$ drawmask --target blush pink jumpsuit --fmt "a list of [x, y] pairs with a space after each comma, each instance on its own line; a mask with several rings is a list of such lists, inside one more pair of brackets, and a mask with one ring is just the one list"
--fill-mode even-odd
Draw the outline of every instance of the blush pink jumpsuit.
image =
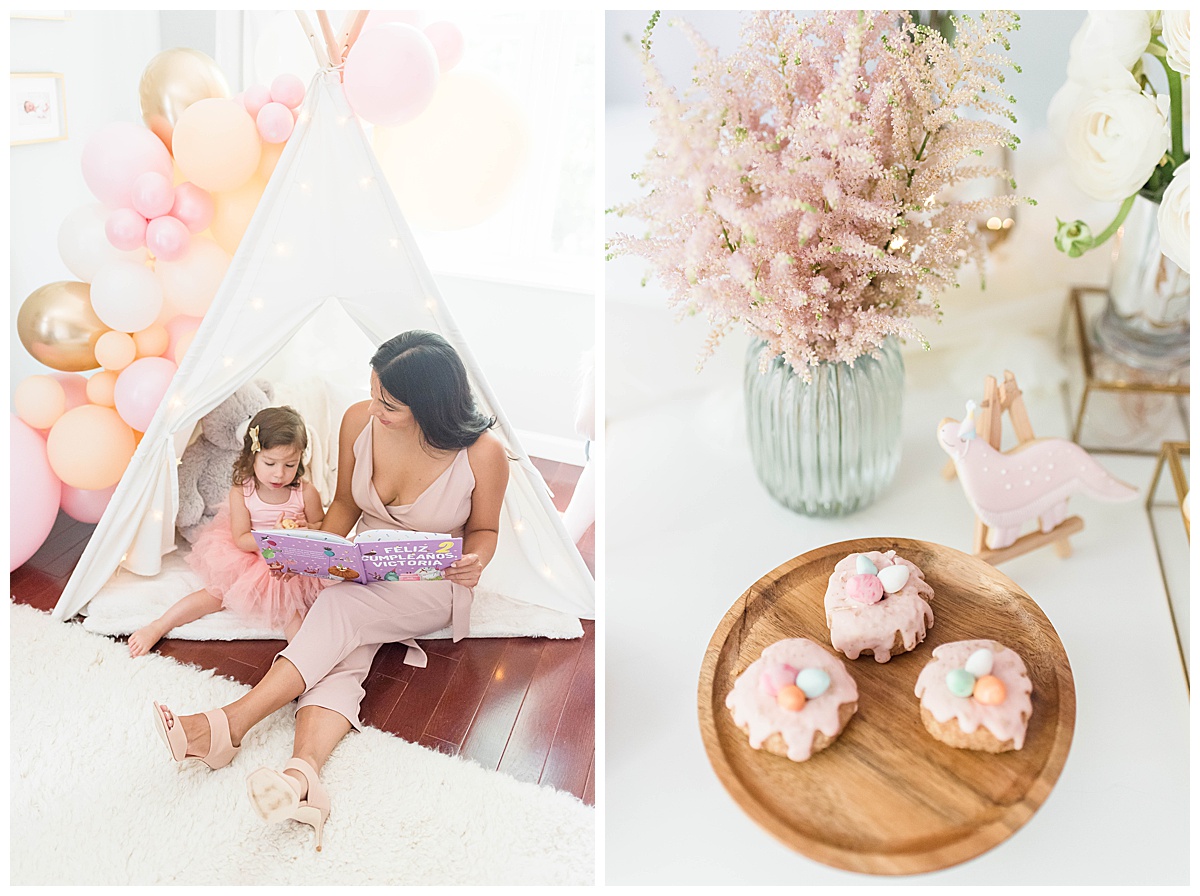
[[[365, 692], [362, 686], [379, 646], [396, 641], [408, 646], [405, 663], [424, 668], [428, 658], [413, 639], [452, 625], [453, 641], [458, 641], [468, 633], [473, 590], [447, 581], [411, 582], [336, 583], [322, 590], [292, 641], [278, 656], [286, 657], [299, 671], [307, 688], [298, 700], [298, 707], [317, 705], [341, 713], [358, 731], [362, 729], [358, 710]], [[412, 504], [384, 506], [373, 485], [372, 419], [353, 444], [355, 463], [350, 491], [362, 513], [357, 532], [380, 528], [446, 533], [460, 538], [471, 511], [471, 499], [475, 481], [465, 449], [459, 451], [447, 469]]]

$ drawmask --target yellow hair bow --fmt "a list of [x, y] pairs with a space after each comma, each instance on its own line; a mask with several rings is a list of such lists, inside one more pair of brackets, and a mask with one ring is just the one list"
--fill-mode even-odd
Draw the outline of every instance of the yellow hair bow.
[[251, 444], [250, 449], [252, 453], [257, 453], [262, 450], [259, 440], [259, 427], [255, 426], [247, 430], [251, 440]]

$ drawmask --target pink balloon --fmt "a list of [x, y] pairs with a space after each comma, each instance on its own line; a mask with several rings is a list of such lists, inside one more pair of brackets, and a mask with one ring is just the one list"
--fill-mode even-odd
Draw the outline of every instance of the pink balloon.
[[269, 88], [263, 85], [254, 85], [246, 89], [242, 98], [243, 105], [252, 118], [256, 118], [262, 107], [271, 101], [271, 93]]
[[87, 386], [88, 378], [76, 373], [53, 373], [49, 375], [59, 382], [62, 386], [66, 395], [66, 411], [90, 402], [87, 396]]
[[184, 223], [188, 230], [194, 234], [199, 233], [208, 227], [212, 220], [215, 206], [211, 194], [190, 182], [184, 182], [175, 187], [175, 200], [168, 214]]
[[445, 73], [458, 64], [464, 55], [465, 43], [462, 33], [458, 27], [449, 21], [436, 21], [424, 28], [424, 33], [434, 48], [439, 64], [440, 72]]
[[353, 46], [344, 64], [344, 88], [348, 102], [357, 115], [370, 123], [381, 126], [395, 126], [416, 117], [429, 103], [437, 86], [439, 74], [437, 55], [428, 38], [412, 25], [391, 23], [363, 32]]
[[132, 207], [132, 187], [137, 178], [147, 172], [156, 172], [171, 181], [173, 173], [173, 165], [171, 155], [161, 140], [145, 127], [127, 122], [113, 122], [99, 129], [85, 144], [81, 158], [82, 171], [87, 186], [100, 201], [111, 208]]
[[294, 120], [290, 109], [282, 103], [276, 102], [269, 102], [259, 111], [256, 122], [259, 133], [265, 143], [276, 144], [285, 142], [293, 131]]
[[105, 233], [108, 240], [113, 247], [122, 251], [130, 251], [144, 246], [146, 241], [147, 219], [132, 208], [119, 208], [110, 213], [105, 222]]
[[177, 368], [173, 362], [161, 357], [149, 357], [136, 360], [121, 371], [118, 376], [114, 391], [115, 407], [122, 420], [136, 431], [146, 432], [168, 388]]
[[174, 188], [171, 180], [156, 172], [151, 171], [141, 175], [134, 181], [132, 188], [132, 208], [148, 220], [168, 213], [174, 201]]
[[80, 522], [91, 524], [98, 523], [103, 514], [117, 487], [116, 483], [107, 489], [93, 490], [79, 489], [63, 484], [60, 506], [67, 515]]
[[270, 88], [270, 98], [272, 102], [279, 103], [290, 109], [298, 107], [303, 101], [305, 94], [305, 86], [299, 77], [290, 73], [285, 73], [276, 77], [272, 82]]
[[162, 356], [170, 359], [175, 357], [176, 349], [181, 339], [185, 337], [190, 339], [200, 325], [202, 318], [197, 316], [179, 315], [167, 321], [164, 326], [168, 334], [168, 346]]
[[22, 565], [34, 554], [47, 538], [57, 518], [62, 486], [49, 463], [45, 440], [34, 430], [14, 415], [10, 415], [10, 572]]
[[181, 221], [169, 215], [164, 215], [149, 222], [146, 233], [146, 246], [156, 258], [165, 261], [173, 261], [179, 259], [186, 253], [191, 237], [188, 227]]

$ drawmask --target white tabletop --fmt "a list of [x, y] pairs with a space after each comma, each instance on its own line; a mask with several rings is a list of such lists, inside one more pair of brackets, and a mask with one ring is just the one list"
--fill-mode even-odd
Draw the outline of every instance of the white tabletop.
[[[908, 352], [902, 462], [894, 483], [872, 507], [841, 519], [814, 519], [795, 514], [772, 501], [755, 477], [745, 437], [741, 384], [742, 335], [731, 337], [700, 375], [690, 373], [705, 332], [701, 322], [673, 323], [661, 292], [638, 290], [641, 266], [623, 259], [609, 266], [607, 283], [604, 579], [605, 881], [610, 884], [1085, 884], [1187, 884], [1189, 873], [1189, 700], [1144, 502], [1107, 504], [1076, 496], [1069, 509], [1086, 523], [1066, 560], [1046, 548], [1002, 564], [999, 568], [1038, 603], [1054, 626], [1071, 662], [1078, 704], [1073, 743], [1063, 772], [1042, 808], [1013, 836], [976, 859], [937, 873], [895, 878], [860, 875], [827, 867], [790, 850], [753, 822], [725, 791], [707, 760], [696, 712], [699, 671], [709, 639], [726, 611], [752, 582], [788, 559], [824, 544], [875, 535], [918, 538], [970, 552], [974, 518], [958, 483], [940, 477], [946, 459], [933, 435], [942, 416], [961, 417], [966, 398], [980, 399], [986, 373], [1002, 377], [1006, 365], [1018, 375], [1034, 430], [1040, 437], [1069, 435], [1068, 415], [1056, 384], [1070, 365], [1056, 356], [1054, 341], [1013, 322], [1029, 319], [1024, 296], [1052, 331], [1067, 293], [1052, 279], [1010, 272], [1005, 313], [973, 309], [948, 345], [927, 354]], [[1096, 457], [1115, 476], [1147, 491], [1155, 459], [1104, 454]], [[1011, 286], [1023, 277], [1032, 282], [1023, 294]]]

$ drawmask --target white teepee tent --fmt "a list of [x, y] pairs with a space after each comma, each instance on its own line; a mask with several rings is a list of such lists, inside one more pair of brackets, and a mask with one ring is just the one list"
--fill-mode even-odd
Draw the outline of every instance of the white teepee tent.
[[[52, 614], [62, 621], [79, 614], [119, 567], [145, 577], [159, 574], [163, 555], [175, 549], [175, 518], [179, 507], [177, 461], [199, 420], [258, 372], [323, 306], [337, 304], [375, 346], [403, 330], [418, 328], [440, 332], [462, 355], [481, 409], [499, 419], [496, 431], [513, 459], [502, 513], [499, 546], [478, 587], [515, 599], [594, 619], [594, 582], [563, 526], [540, 475], [528, 459], [435, 286], [360, 125], [347, 104], [337, 71], [325, 71], [314, 77], [295, 127], [224, 279], [154, 417]], [[361, 358], [365, 380], [369, 355]]]

